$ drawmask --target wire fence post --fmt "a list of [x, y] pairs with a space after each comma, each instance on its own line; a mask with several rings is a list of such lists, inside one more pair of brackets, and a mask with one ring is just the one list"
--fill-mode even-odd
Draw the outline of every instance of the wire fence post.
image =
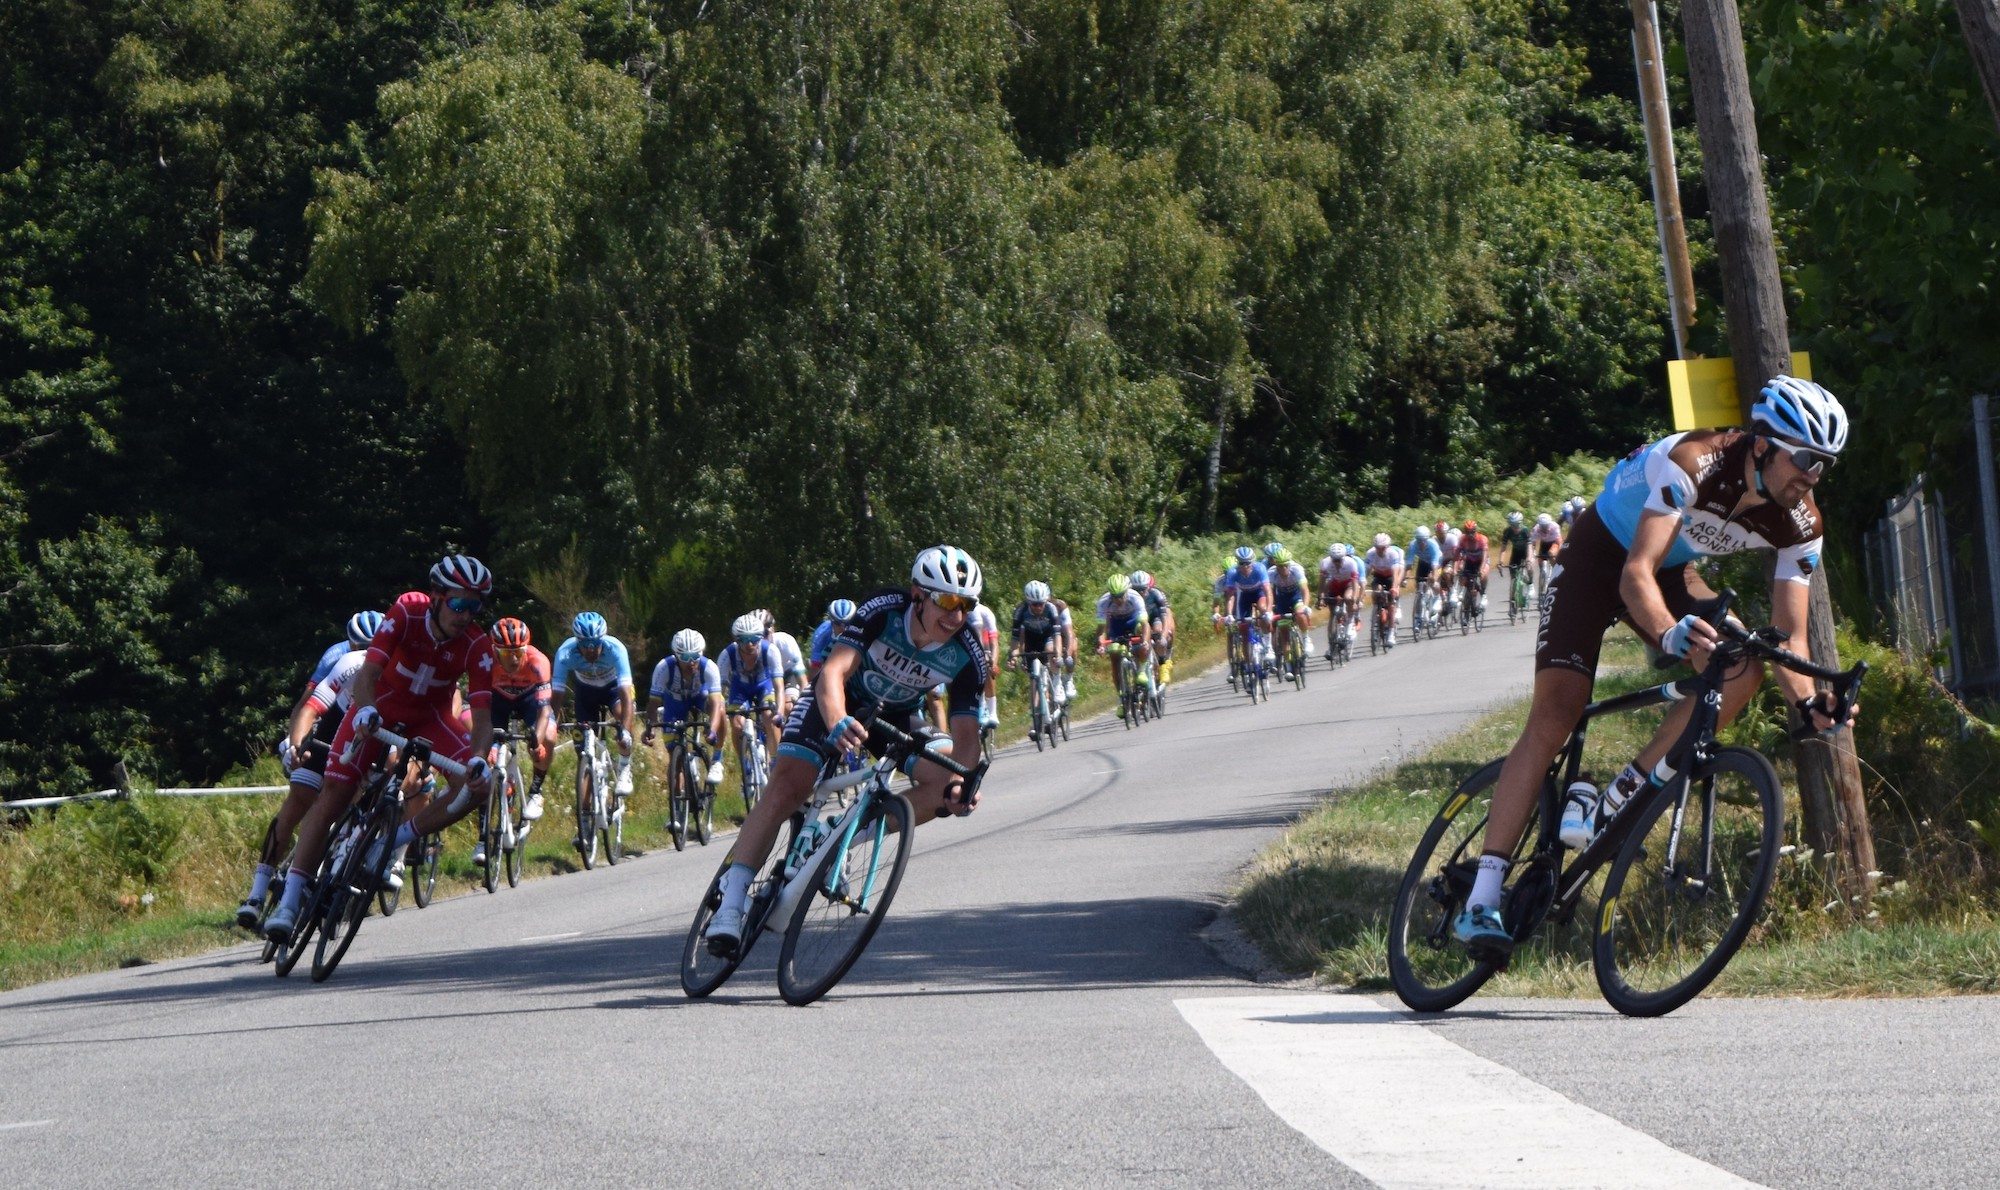
[[1983, 394], [1973, 397], [1973, 429], [1977, 448], [1975, 464], [1978, 476], [1987, 609], [1991, 618], [1992, 640], [2000, 649], [2000, 484], [1996, 484], [1994, 446], [1990, 418], [1989, 397]]

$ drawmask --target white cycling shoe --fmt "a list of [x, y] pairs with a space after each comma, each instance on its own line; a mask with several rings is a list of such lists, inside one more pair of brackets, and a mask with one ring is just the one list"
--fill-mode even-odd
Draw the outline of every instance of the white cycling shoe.
[[707, 783], [713, 786], [720, 785], [724, 778], [724, 768], [722, 760], [715, 760], [709, 766], [707, 772]]
[[522, 819], [525, 823], [539, 820], [544, 812], [544, 799], [542, 794], [532, 794], [522, 811]]
[[716, 957], [735, 958], [740, 951], [746, 916], [744, 910], [724, 906], [717, 910], [704, 934], [709, 952]]

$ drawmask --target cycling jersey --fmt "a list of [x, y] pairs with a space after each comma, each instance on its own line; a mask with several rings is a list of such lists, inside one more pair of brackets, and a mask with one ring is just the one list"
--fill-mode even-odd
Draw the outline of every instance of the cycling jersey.
[[983, 641], [997, 638], [997, 621], [991, 609], [982, 603], [976, 603], [967, 616], [967, 623], [979, 633]]
[[1461, 544], [1463, 533], [1458, 530], [1450, 530], [1444, 536], [1440, 543], [1440, 561], [1449, 562], [1456, 560]]
[[1513, 525], [1503, 531], [1500, 543], [1506, 564], [1521, 565], [1528, 557], [1530, 537], [1527, 527], [1523, 525]]
[[549, 659], [537, 648], [527, 645], [517, 666], [509, 666], [496, 650], [495, 664], [490, 683], [495, 695], [517, 700], [525, 699], [535, 703], [548, 703], [550, 695], [552, 670]]
[[1385, 548], [1370, 548], [1363, 557], [1363, 566], [1372, 574], [1388, 578], [1396, 570], [1405, 566], [1405, 559], [1402, 551], [1393, 545]]
[[803, 676], [807, 672], [804, 658], [796, 638], [790, 634], [782, 631], [773, 631], [767, 640], [778, 650], [781, 666], [781, 672], [788, 675], [795, 674]]
[[356, 652], [349, 641], [343, 640], [326, 648], [316, 662], [306, 685], [306, 689], [308, 694], [328, 675], [340, 659], [349, 652]]
[[1423, 568], [1435, 567], [1442, 559], [1442, 550], [1435, 538], [1413, 538], [1409, 545], [1405, 548], [1404, 555], [1410, 564]]
[[491, 695], [490, 676], [495, 663], [489, 637], [475, 624], [470, 624], [459, 636], [447, 641], [436, 641], [429, 626], [430, 596], [427, 592], [412, 591], [401, 596], [387, 612], [382, 625], [370, 643], [365, 657], [383, 670], [374, 699], [385, 720], [392, 718], [391, 708], [402, 709], [422, 705], [449, 705], [461, 676], [468, 678], [470, 707], [488, 707]]
[[1053, 600], [1044, 603], [1038, 612], [1026, 601], [1017, 606], [1012, 618], [1011, 639], [1020, 645], [1025, 653], [1049, 652], [1062, 629], [1061, 613]]
[[1489, 548], [1489, 539], [1482, 533], [1475, 533], [1461, 538], [1457, 552], [1457, 560], [1463, 570], [1476, 571], [1484, 566]]
[[1530, 542], [1536, 547], [1539, 555], [1547, 557], [1553, 547], [1560, 545], [1562, 538], [1561, 528], [1553, 523], [1545, 525], [1538, 522], [1529, 532]]
[[693, 673], [685, 672], [675, 657], [668, 657], [657, 664], [650, 680], [649, 695], [662, 701], [659, 721], [663, 726], [679, 722], [696, 703], [705, 703], [709, 695], [721, 693], [722, 687], [719, 668], [715, 662], [703, 656], [692, 668]]
[[777, 682], [783, 677], [783, 663], [776, 647], [768, 640], [753, 647], [757, 660], [754, 666], [742, 659], [742, 646], [733, 643], [725, 648], [717, 665], [720, 683], [731, 705], [756, 705], [766, 695], [775, 693]]
[[574, 637], [569, 638], [560, 646], [553, 663], [552, 690], [558, 694], [565, 693], [571, 685], [604, 689], [632, 688], [634, 682], [627, 649], [617, 638], [608, 636], [602, 640], [603, 647], [595, 661], [583, 659], [578, 640]]
[[1295, 561], [1272, 569], [1268, 574], [1274, 593], [1284, 592], [1295, 596], [1303, 591], [1306, 578], [1304, 567]]
[[1343, 555], [1339, 560], [1329, 556], [1322, 559], [1320, 565], [1320, 577], [1323, 591], [1338, 597], [1360, 578], [1360, 566], [1352, 556]]
[[1144, 597], [1137, 592], [1129, 590], [1122, 595], [1113, 596], [1108, 593], [1099, 597], [1097, 614], [1107, 636], [1114, 639], [1136, 635], [1140, 627], [1148, 623]]
[[1241, 619], [1252, 615], [1269, 582], [1269, 572], [1262, 562], [1253, 562], [1247, 575], [1240, 566], [1231, 568], [1223, 577], [1222, 586], [1226, 597], [1233, 596], [1235, 617]]
[[1619, 544], [1629, 547], [1643, 511], [1674, 515], [1681, 521], [1673, 545], [1661, 562], [1662, 569], [1706, 557], [1757, 549], [1777, 551], [1776, 580], [1808, 584], [1818, 564], [1822, 538], [1822, 519], [1810, 494], [1789, 508], [1770, 500], [1737, 513], [1739, 503], [1752, 489], [1744, 474], [1756, 435], [1737, 428], [1677, 433], [1634, 453], [1611, 470], [1600, 498], [1591, 506]]
[[1163, 626], [1166, 614], [1170, 607], [1167, 595], [1162, 588], [1155, 586], [1147, 589], [1144, 598], [1149, 623]]
[[812, 634], [809, 646], [810, 652], [809, 657], [812, 664], [816, 666], [824, 664], [829, 654], [835, 635], [835, 624], [829, 619], [821, 622]]
[[[328, 721], [325, 717], [326, 712], [336, 707], [344, 714], [352, 704], [351, 686], [354, 675], [366, 661], [366, 654], [360, 651], [346, 651], [316, 685], [306, 701], [321, 717], [319, 726], [324, 727]], [[332, 732], [325, 733], [330, 739]], [[316, 728], [315, 735], [321, 734]]]

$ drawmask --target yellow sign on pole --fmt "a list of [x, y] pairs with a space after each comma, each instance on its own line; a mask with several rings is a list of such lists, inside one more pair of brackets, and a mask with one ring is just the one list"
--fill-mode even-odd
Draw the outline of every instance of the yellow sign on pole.
[[[1739, 403], [1732, 360], [1727, 357], [1668, 361], [1667, 368], [1675, 431], [1744, 425], [1749, 411]], [[1801, 379], [1812, 379], [1809, 355], [1802, 352], [1792, 352], [1790, 375]]]

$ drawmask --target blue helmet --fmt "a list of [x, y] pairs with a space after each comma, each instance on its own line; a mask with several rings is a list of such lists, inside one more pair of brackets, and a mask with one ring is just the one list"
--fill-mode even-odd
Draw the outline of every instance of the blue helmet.
[[365, 647], [380, 628], [385, 618], [382, 612], [372, 610], [355, 613], [347, 622], [347, 634], [350, 645], [356, 648]]
[[1848, 418], [1838, 400], [1823, 387], [1811, 381], [1780, 375], [1775, 377], [1761, 390], [1759, 401], [1752, 407], [1750, 418], [1753, 427], [1769, 435], [1829, 456], [1837, 456], [1844, 447], [1848, 432]]
[[1256, 551], [1247, 545], [1238, 547], [1235, 551], [1234, 555], [1238, 564], [1250, 563], [1255, 561]]
[[852, 620], [857, 612], [856, 604], [851, 600], [843, 598], [834, 599], [828, 606], [827, 611], [828, 618], [837, 623], [845, 623]]
[[1286, 548], [1279, 542], [1273, 541], [1266, 544], [1263, 548], [1263, 553], [1267, 559], [1275, 559]]
[[573, 633], [580, 643], [586, 645], [602, 642], [607, 634], [607, 625], [603, 615], [593, 611], [587, 611], [577, 614], [572, 625]]

